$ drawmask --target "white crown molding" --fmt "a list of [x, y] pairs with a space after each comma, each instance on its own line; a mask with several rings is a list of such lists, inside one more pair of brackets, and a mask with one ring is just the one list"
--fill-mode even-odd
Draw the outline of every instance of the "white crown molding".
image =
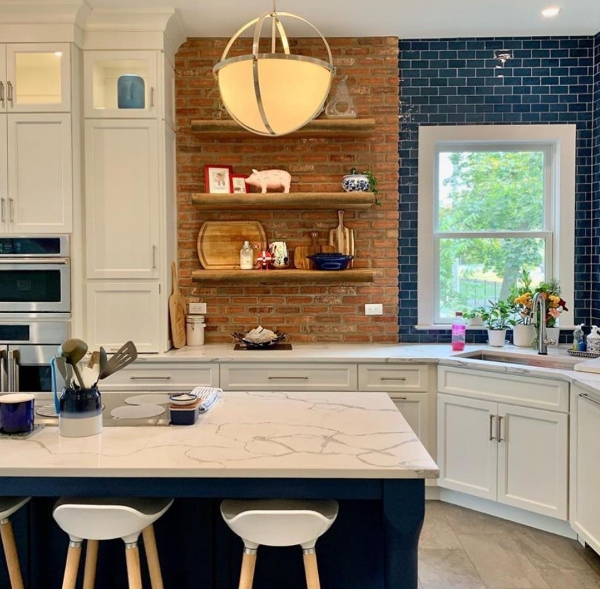
[[90, 8], [84, 0], [0, 0], [0, 23], [5, 24], [72, 24], [81, 23], [81, 18], [85, 19], [90, 12]]

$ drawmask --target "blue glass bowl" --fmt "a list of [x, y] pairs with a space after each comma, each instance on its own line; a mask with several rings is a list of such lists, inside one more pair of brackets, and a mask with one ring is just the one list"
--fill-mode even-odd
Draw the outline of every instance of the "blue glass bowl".
[[342, 270], [346, 269], [353, 257], [352, 255], [346, 255], [339, 253], [320, 253], [306, 256], [313, 261], [317, 270]]

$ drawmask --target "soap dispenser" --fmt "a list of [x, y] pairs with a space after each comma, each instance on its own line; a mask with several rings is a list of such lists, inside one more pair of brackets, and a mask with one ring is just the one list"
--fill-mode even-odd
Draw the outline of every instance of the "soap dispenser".
[[576, 326], [573, 332], [573, 340], [572, 351], [578, 351], [582, 352], [586, 350], [585, 336], [582, 328], [584, 324], [579, 324], [581, 325]]
[[600, 354], [600, 334], [597, 326], [592, 326], [591, 332], [587, 337], [587, 350], [589, 353]]

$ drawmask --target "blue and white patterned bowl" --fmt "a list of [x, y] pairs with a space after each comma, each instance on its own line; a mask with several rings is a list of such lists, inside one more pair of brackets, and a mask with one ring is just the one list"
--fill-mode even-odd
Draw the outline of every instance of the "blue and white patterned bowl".
[[343, 176], [342, 187], [346, 192], [369, 192], [370, 185], [368, 176], [363, 174], [351, 174]]

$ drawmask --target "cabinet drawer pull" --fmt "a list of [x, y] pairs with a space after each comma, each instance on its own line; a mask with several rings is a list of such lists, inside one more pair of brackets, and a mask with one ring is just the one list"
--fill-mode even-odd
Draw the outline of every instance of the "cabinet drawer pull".
[[502, 422], [504, 418], [503, 416], [498, 416], [498, 442], [506, 441], [502, 438]]
[[383, 381], [406, 381], [407, 379], [407, 377], [380, 377], [380, 380]]
[[0, 81], [0, 104], [1, 102], [3, 109], [5, 105], [4, 87], [4, 83]]
[[394, 401], [399, 401], [397, 400], [404, 401], [408, 400], [408, 398], [406, 397], [393, 396], [392, 399]]
[[11, 82], [9, 82], [11, 81], [7, 82], [7, 101], [11, 103], [11, 107], [14, 107], [13, 100], [13, 86]]
[[489, 440], [491, 441], [495, 440], [495, 436], [493, 434], [493, 426], [495, 415], [491, 414], [489, 416], [490, 420], [489, 425]]
[[268, 380], [308, 380], [309, 376], [267, 376]]
[[157, 265], [156, 264], [156, 258], [157, 248], [154, 244], [152, 247], [152, 269], [156, 269]]
[[9, 200], [9, 221], [12, 222], [14, 221], [14, 199], [10, 197], [9, 196], [8, 202]]
[[592, 398], [588, 395], [584, 393], [580, 393], [579, 396], [589, 401], [590, 402], [600, 406], [600, 402], [599, 402], [593, 398]]
[[150, 90], [150, 106], [153, 107], [154, 107], [154, 87], [151, 87]]
[[6, 218], [5, 217], [5, 210], [6, 200], [3, 196], [0, 200], [0, 220], [1, 222], [5, 222]]
[[170, 380], [172, 376], [130, 376], [130, 380]]

